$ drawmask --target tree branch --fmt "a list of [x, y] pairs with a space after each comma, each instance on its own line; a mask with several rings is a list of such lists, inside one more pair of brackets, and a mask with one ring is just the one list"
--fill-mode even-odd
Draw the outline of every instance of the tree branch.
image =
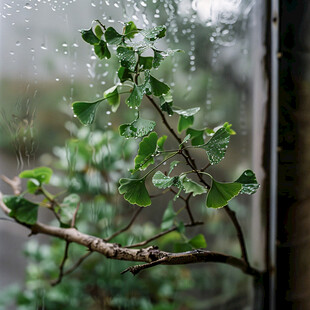
[[[135, 262], [140, 262], [151, 263], [159, 261], [153, 265], [161, 263], [167, 265], [174, 265], [194, 263], [205, 262], [213, 262], [226, 264], [239, 269], [246, 274], [253, 276], [260, 276], [261, 274], [257, 269], [253, 268], [242, 259], [216, 252], [198, 250], [179, 253], [173, 253], [161, 251], [155, 247], [151, 247], [140, 249], [134, 249], [122, 247], [120, 245], [106, 242], [100, 238], [79, 232], [76, 228], [64, 228], [51, 226], [38, 222], [31, 226], [21, 224], [31, 229], [32, 234], [43, 234], [59, 238], [66, 241], [68, 243], [76, 243], [86, 247], [91, 251], [97, 252], [108, 258], [118, 260], [123, 260]], [[2, 195], [0, 192], [0, 206], [4, 212], [8, 214], [10, 211], [1, 199]], [[67, 258], [67, 254], [65, 253], [62, 264], [63, 265]], [[139, 267], [144, 269], [147, 267]]]

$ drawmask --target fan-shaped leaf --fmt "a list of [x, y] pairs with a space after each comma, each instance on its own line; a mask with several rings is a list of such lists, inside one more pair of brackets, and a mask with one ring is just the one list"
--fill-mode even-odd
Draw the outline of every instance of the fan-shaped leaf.
[[129, 203], [144, 207], [149, 206], [151, 203], [150, 197], [145, 186], [145, 180], [144, 178], [140, 179], [133, 179], [123, 178], [118, 182], [120, 182], [119, 191], [120, 194], [124, 195], [125, 201], [126, 199]]
[[255, 193], [260, 186], [257, 181], [255, 174], [252, 170], [247, 170], [243, 172], [243, 174], [234, 182], [242, 184], [242, 189], [240, 193], [242, 194], [246, 194], [251, 195]]
[[85, 125], [89, 125], [93, 123], [95, 117], [96, 111], [99, 105], [104, 99], [105, 98], [101, 98], [101, 99], [94, 101], [95, 102], [79, 101], [75, 102], [72, 104], [73, 110], [75, 114], [81, 122], [81, 123]]
[[155, 128], [156, 122], [139, 118], [134, 121], [133, 122], [128, 124], [124, 124], [119, 127], [120, 135], [126, 137], [126, 138], [137, 137], [142, 137], [148, 135]]

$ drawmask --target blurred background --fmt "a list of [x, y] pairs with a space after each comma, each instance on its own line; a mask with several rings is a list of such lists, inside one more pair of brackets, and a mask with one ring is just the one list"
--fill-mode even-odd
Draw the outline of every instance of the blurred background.
[[[262, 165], [263, 133], [267, 95], [263, 61], [264, 53], [264, 2], [259, 0], [99, 0], [95, 1], [77, 0], [65, 1], [53, 0], [1, 1], [0, 34], [0, 173], [12, 178], [22, 170], [39, 165], [51, 166], [55, 171], [52, 185], [69, 188], [71, 192], [82, 194], [84, 202], [79, 222], [80, 230], [100, 236], [106, 236], [128, 221], [133, 211], [115, 195], [115, 185], [124, 167], [129, 169], [136, 142], [130, 143], [119, 138], [114, 132], [120, 124], [128, 121], [128, 110], [124, 108], [114, 115], [106, 106], [101, 108], [94, 124], [89, 127], [81, 126], [73, 116], [70, 103], [77, 100], [95, 100], [115, 82], [117, 61], [99, 61], [89, 45], [82, 41], [79, 30], [89, 28], [95, 19], [120, 31], [123, 22], [133, 20], [141, 29], [166, 24], [167, 36], [161, 41], [162, 47], [179, 48], [185, 51], [165, 60], [164, 66], [155, 74], [171, 86], [175, 104], [181, 107], [201, 106], [194, 128], [213, 127], [229, 122], [237, 133], [232, 139], [225, 159], [211, 171], [219, 181], [235, 180], [246, 168], [254, 170], [260, 183], [264, 181]], [[170, 267], [161, 266], [135, 277], [119, 274], [131, 263], [110, 261], [95, 254], [58, 286], [50, 287], [48, 280], [56, 277], [64, 246], [61, 241], [35, 237], [27, 238], [27, 230], [11, 223], [0, 220], [0, 304], [9, 309], [223, 309], [252, 309], [254, 295], [252, 279], [229, 266], [209, 265]], [[265, 235], [264, 211], [261, 207], [262, 187], [254, 197], [241, 197], [232, 201], [231, 206], [236, 212], [244, 230], [251, 261], [255, 267], [264, 269]], [[208, 249], [239, 256], [240, 252], [234, 228], [222, 210], [206, 210], [202, 200], [196, 199], [194, 215], [208, 223], [203, 227], [189, 232], [189, 237], [196, 232], [204, 232]], [[139, 224], [115, 243], [135, 243], [157, 232], [164, 210], [163, 201], [155, 200], [159, 207], [147, 208], [139, 220]], [[157, 242], [160, 247], [171, 250], [171, 240], [178, 235], [168, 235]], [[72, 249], [72, 257], [78, 257], [85, 252], [77, 246]], [[0, 192], [10, 193], [10, 189], [1, 181]], [[109, 150], [109, 160], [104, 159], [105, 150]], [[145, 113], [152, 116], [152, 111], [146, 108]], [[47, 215], [40, 214], [45, 221], [49, 219]], [[177, 119], [171, 117], [172, 123], [176, 125]]]

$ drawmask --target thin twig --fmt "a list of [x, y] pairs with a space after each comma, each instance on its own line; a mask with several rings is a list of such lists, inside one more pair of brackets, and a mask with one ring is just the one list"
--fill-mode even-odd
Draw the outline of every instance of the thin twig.
[[78, 202], [78, 203], [72, 218], [71, 225], [72, 228], [75, 227], [77, 214], [80, 206], [80, 202]]
[[[175, 226], [169, 229], [159, 233], [148, 239], [138, 243], [126, 246], [124, 247], [127, 248], [133, 248], [140, 247], [146, 245], [151, 242], [165, 235], [178, 229], [179, 228]], [[187, 227], [191, 227], [200, 225], [205, 224], [202, 222], [196, 222], [192, 223], [188, 223], [183, 226]]]
[[73, 266], [63, 273], [63, 276], [65, 276], [71, 273], [77, 269], [82, 263], [85, 260], [94, 252], [90, 251], [88, 252], [81, 257]]
[[134, 275], [138, 274], [141, 271], [145, 269], [150, 268], [163, 263], [166, 261], [167, 261], [167, 257], [164, 257], [160, 259], [150, 263], [148, 263], [141, 265], [137, 265], [128, 267], [128, 268], [121, 272], [121, 274], [123, 274], [129, 271], [130, 272]]
[[191, 192], [187, 197], [185, 203], [186, 205], [185, 206], [191, 222], [193, 224], [195, 221], [190, 208], [189, 201], [192, 196], [193, 193]]
[[199, 171], [203, 171], [202, 172], [208, 169], [211, 165], [211, 163], [209, 163]]
[[64, 267], [65, 263], [68, 258], [68, 253], [69, 249], [70, 241], [66, 241], [66, 244], [63, 258], [61, 263], [59, 267], [59, 274], [58, 279], [52, 282], [51, 285], [54, 286], [55, 286], [61, 282], [64, 274]]
[[126, 231], [130, 228], [138, 216], [139, 214], [142, 210], [142, 208], [138, 208], [135, 212], [129, 223], [123, 228], [113, 234], [107, 238], [103, 239], [103, 240], [107, 242], [113, 239], [113, 238]]
[[1, 179], [9, 185], [10, 185], [13, 190], [14, 194], [15, 195], [19, 195], [21, 192], [21, 179], [16, 176], [12, 179], [10, 179], [4, 175], [0, 175]]
[[248, 266], [250, 265], [249, 262], [247, 253], [246, 246], [242, 230], [240, 225], [237, 219], [236, 215], [234, 211], [230, 209], [228, 205], [227, 205], [223, 207], [225, 211], [231, 220], [237, 232], [237, 235], [239, 242], [241, 250], [241, 256], [242, 258]]

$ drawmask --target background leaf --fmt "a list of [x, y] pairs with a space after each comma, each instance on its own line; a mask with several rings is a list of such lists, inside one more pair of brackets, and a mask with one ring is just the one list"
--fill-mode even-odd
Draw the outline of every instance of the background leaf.
[[168, 205], [163, 215], [162, 221], [161, 224], [161, 230], [165, 230], [169, 229], [174, 225], [174, 221], [176, 214], [176, 213], [173, 208], [173, 204], [172, 201], [169, 201]]
[[27, 178], [34, 179], [38, 181], [40, 186], [43, 183], [48, 184], [53, 173], [52, 169], [48, 167], [43, 167], [38, 167], [34, 169], [30, 170], [25, 170], [19, 174], [19, 177], [22, 178]]
[[205, 130], [198, 130], [190, 128], [188, 128], [186, 132], [186, 134], [190, 134], [191, 138], [191, 144], [194, 146], [196, 146], [204, 144], [204, 139], [203, 137]]
[[62, 223], [70, 225], [74, 214], [78, 205], [80, 201], [80, 199], [79, 195], [75, 194], [70, 194], [69, 196], [65, 197], [63, 201], [60, 206], [58, 213], [60, 217], [60, 219]]
[[207, 246], [207, 244], [204, 236], [205, 235], [199, 234], [197, 235], [188, 241], [188, 242], [193, 248], [197, 249], [202, 248], [206, 248]]
[[123, 41], [123, 36], [116, 31], [113, 27], [108, 27], [106, 31], [105, 32], [105, 38], [108, 44], [114, 45], [118, 45], [122, 43]]
[[194, 116], [185, 117], [185, 116], [180, 115], [178, 123], [178, 127], [177, 129], [180, 134], [183, 130], [184, 130], [191, 126], [194, 122]]
[[106, 98], [108, 102], [112, 107], [113, 108], [111, 108], [113, 112], [116, 112], [120, 104], [120, 97], [118, 91], [117, 86], [118, 85], [114, 86], [104, 92], [104, 98]]
[[83, 40], [92, 45], [99, 43], [99, 39], [98, 38], [93, 32], [92, 28], [91, 28], [87, 30], [85, 29], [80, 31], [82, 35]]
[[120, 185], [119, 188], [119, 193], [123, 195], [124, 195], [125, 201], [126, 199], [129, 203], [144, 207], [149, 206], [151, 203], [150, 197], [145, 186], [145, 180], [144, 178], [140, 179], [134, 179], [123, 178], [119, 180]]

